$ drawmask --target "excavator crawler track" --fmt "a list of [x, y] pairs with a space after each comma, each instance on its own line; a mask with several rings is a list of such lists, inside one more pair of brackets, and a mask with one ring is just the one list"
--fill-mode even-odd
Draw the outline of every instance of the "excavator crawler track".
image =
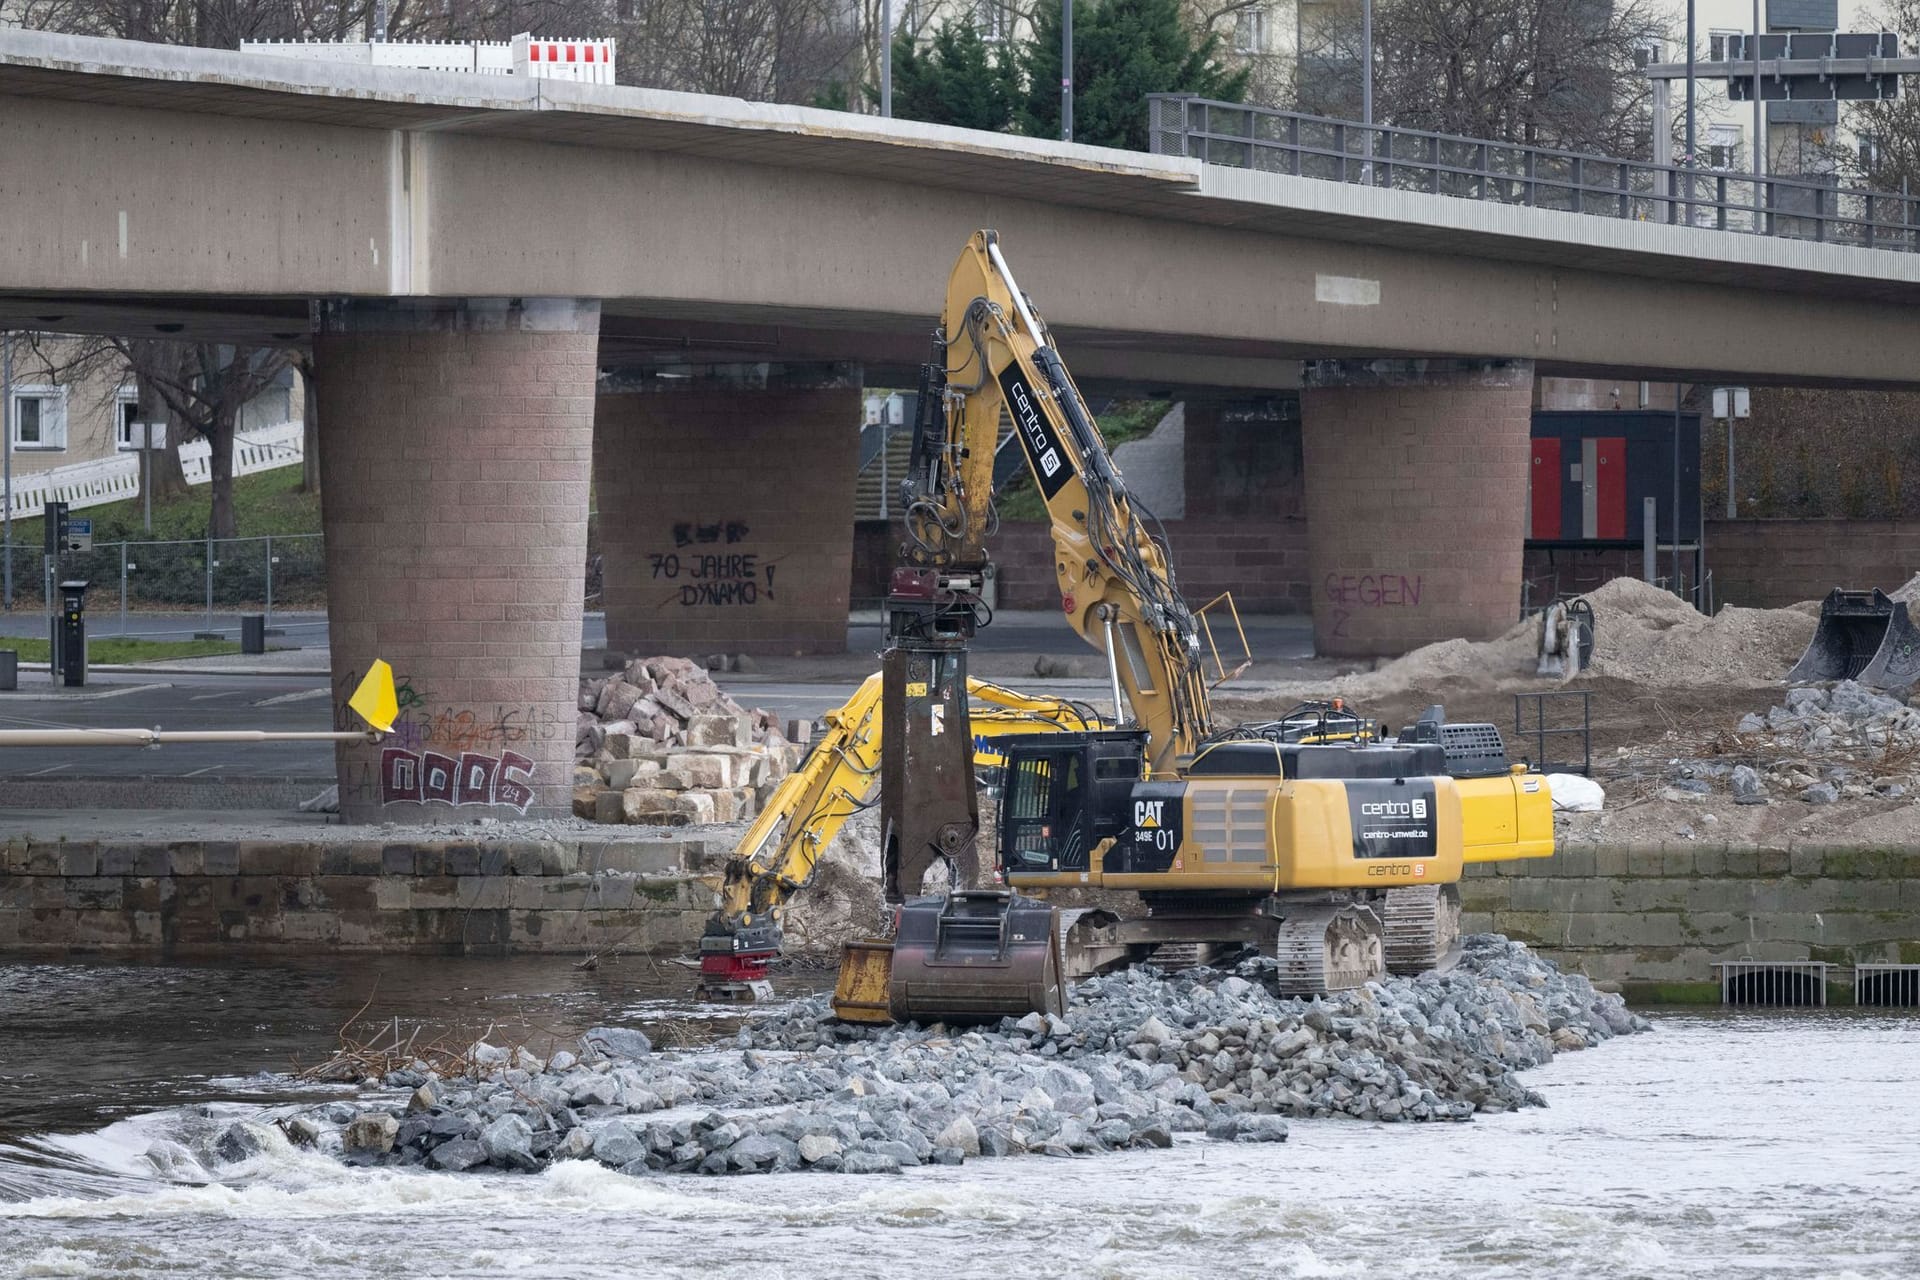
[[1353, 904], [1332, 903], [1323, 905], [1292, 907], [1278, 926], [1272, 952], [1278, 963], [1276, 978], [1280, 994], [1315, 995], [1358, 987], [1385, 974], [1383, 931], [1379, 917], [1370, 908]]
[[1380, 910], [1384, 928], [1385, 956], [1388, 970], [1395, 975], [1412, 976], [1440, 967], [1458, 952], [1460, 904], [1457, 886], [1427, 885], [1390, 889]]

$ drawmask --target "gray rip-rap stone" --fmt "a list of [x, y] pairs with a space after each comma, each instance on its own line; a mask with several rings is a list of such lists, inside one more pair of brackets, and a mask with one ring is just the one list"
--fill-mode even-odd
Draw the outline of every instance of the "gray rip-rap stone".
[[354, 1119], [343, 1132], [343, 1149], [350, 1153], [359, 1152], [384, 1154], [392, 1150], [399, 1128], [398, 1122], [393, 1116], [382, 1114], [367, 1114]]
[[1839, 791], [1833, 782], [1820, 782], [1803, 790], [1800, 798], [1809, 804], [1822, 805], [1835, 803], [1839, 798]]
[[1762, 780], [1758, 772], [1750, 766], [1742, 764], [1734, 767], [1730, 776], [1730, 784], [1736, 803], [1745, 804], [1761, 804], [1767, 801]]
[[526, 1120], [516, 1114], [509, 1113], [499, 1117], [482, 1130], [479, 1141], [490, 1163], [503, 1168], [528, 1168], [537, 1165], [532, 1153], [532, 1130]]
[[427, 1162], [437, 1169], [452, 1172], [462, 1172], [484, 1163], [489, 1158], [480, 1141], [464, 1138], [454, 1138], [434, 1148]]
[[651, 1043], [647, 1036], [635, 1029], [602, 1026], [590, 1029], [580, 1038], [583, 1047], [611, 1058], [620, 1059], [642, 1059], [651, 1053]]

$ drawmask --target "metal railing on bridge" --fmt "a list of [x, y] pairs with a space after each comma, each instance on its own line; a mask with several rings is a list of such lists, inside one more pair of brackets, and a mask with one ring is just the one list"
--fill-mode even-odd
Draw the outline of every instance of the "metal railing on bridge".
[[1920, 196], [1880, 193], [1810, 181], [1668, 165], [1326, 118], [1182, 95], [1149, 95], [1151, 149], [1154, 153], [1188, 157], [1214, 164], [1345, 183], [1599, 216], [1907, 252], [1920, 251]]

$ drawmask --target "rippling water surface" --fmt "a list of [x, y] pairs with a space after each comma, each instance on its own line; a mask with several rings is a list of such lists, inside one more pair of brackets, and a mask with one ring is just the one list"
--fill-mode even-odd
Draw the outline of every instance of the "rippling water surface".
[[187, 1142], [255, 1109], [307, 1095], [273, 1072], [319, 1056], [371, 992], [367, 1017], [433, 1018], [446, 1028], [496, 1025], [510, 1036], [566, 1036], [605, 1018], [642, 1019], [665, 1037], [696, 1038], [722, 1028], [679, 1002], [685, 978], [631, 965], [583, 975], [559, 960], [350, 960], [337, 967], [0, 965], [0, 1276], [327, 1276], [356, 1274], [754, 1277], [1033, 1276], [1658, 1277], [1821, 1277], [1902, 1280], [1920, 1276], [1920, 1020], [1847, 1011], [1773, 1016], [1664, 1015], [1655, 1032], [1564, 1057], [1528, 1077], [1552, 1106], [1450, 1127], [1299, 1121], [1282, 1147], [1206, 1144], [1066, 1161], [1022, 1157], [873, 1178], [810, 1174], [737, 1179], [629, 1178], [585, 1162], [524, 1176], [357, 1170], [281, 1145], [203, 1185], [161, 1182], [144, 1153], [159, 1138]]

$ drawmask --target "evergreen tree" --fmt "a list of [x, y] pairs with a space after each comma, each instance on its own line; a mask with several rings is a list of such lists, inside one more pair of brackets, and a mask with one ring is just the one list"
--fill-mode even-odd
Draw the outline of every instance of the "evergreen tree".
[[[924, 52], [904, 29], [893, 43], [893, 111], [894, 117], [996, 132], [1011, 132], [1016, 122], [1022, 94], [1014, 59], [985, 42], [971, 22], [963, 18], [944, 23]], [[867, 100], [877, 105], [880, 96], [876, 87], [866, 86]]]
[[[1183, 20], [1179, 0], [1105, 0], [1093, 5], [1074, 4], [1074, 141], [1135, 150], [1148, 150], [1148, 93], [1190, 93], [1226, 101], [1241, 101], [1247, 88], [1248, 71], [1227, 72], [1216, 59], [1217, 36], [1210, 33], [1199, 40]], [[1020, 130], [1034, 137], [1060, 137], [1061, 45], [1060, 6], [1043, 1], [1034, 16], [1033, 35], [1019, 57], [1027, 85]]]

